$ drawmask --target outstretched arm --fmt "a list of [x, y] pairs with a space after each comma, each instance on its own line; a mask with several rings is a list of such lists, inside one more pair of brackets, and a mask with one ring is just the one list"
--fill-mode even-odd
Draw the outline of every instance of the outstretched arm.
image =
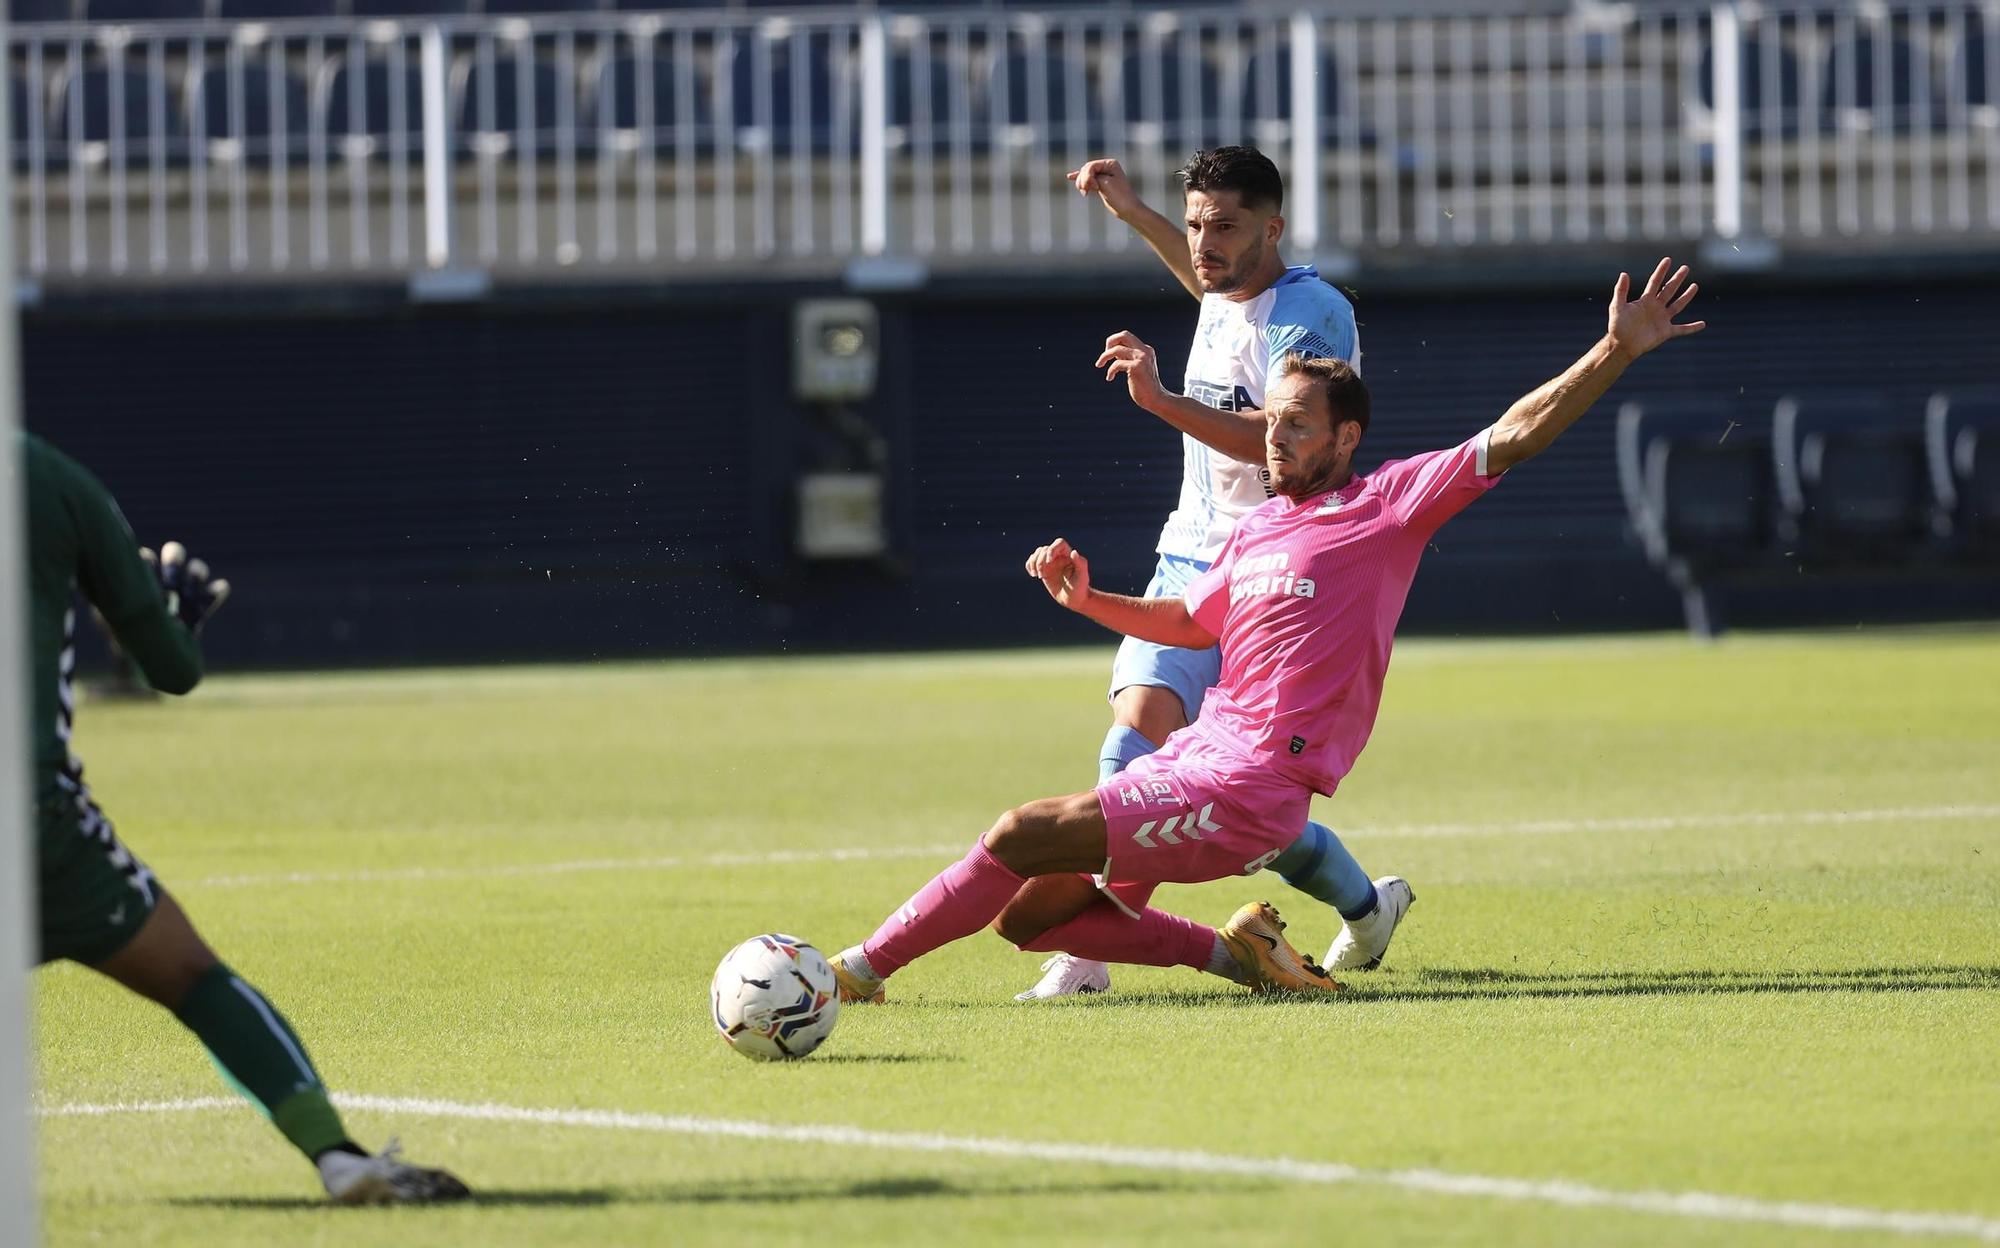
[[1066, 175], [1081, 194], [1096, 193], [1113, 216], [1126, 224], [1147, 242], [1184, 288], [1199, 301], [1204, 293], [1196, 280], [1184, 227], [1143, 203], [1116, 159], [1094, 159]]
[[1699, 284], [1688, 283], [1689, 269], [1684, 265], [1670, 273], [1672, 258], [1661, 259], [1640, 298], [1628, 302], [1630, 275], [1621, 272], [1610, 304], [1607, 333], [1567, 370], [1515, 402], [1489, 432], [1486, 471], [1495, 476], [1545, 450], [1603, 395], [1633, 361], [1667, 341], [1703, 330], [1705, 321], [1675, 324], [1674, 319], [1691, 303]]
[[1125, 376], [1129, 395], [1136, 404], [1183, 433], [1232, 458], [1247, 463], [1263, 463], [1265, 456], [1264, 436], [1266, 421], [1263, 411], [1235, 411], [1212, 407], [1193, 398], [1168, 392], [1159, 378], [1155, 350], [1129, 331], [1121, 331], [1109, 337], [1096, 365], [1106, 369], [1106, 381]]
[[1052, 543], [1038, 548], [1027, 560], [1027, 573], [1039, 579], [1056, 602], [1116, 632], [1157, 644], [1202, 649], [1215, 645], [1218, 639], [1195, 621], [1182, 598], [1139, 598], [1096, 591], [1090, 587], [1087, 560], [1060, 537]]

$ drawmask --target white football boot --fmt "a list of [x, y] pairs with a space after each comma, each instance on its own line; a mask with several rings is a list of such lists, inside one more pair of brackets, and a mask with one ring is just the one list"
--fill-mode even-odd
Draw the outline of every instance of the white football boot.
[[1387, 951], [1394, 931], [1414, 900], [1414, 894], [1409, 884], [1400, 877], [1387, 876], [1374, 880], [1378, 901], [1376, 910], [1362, 919], [1346, 922], [1328, 951], [1324, 965], [1330, 971], [1366, 971], [1378, 967]]
[[400, 1145], [393, 1138], [380, 1153], [367, 1157], [339, 1151], [322, 1153], [317, 1163], [327, 1195], [337, 1204], [370, 1205], [405, 1203], [431, 1203], [466, 1199], [470, 1194], [465, 1184], [446, 1171], [412, 1165], [400, 1160]]
[[1105, 963], [1059, 953], [1042, 963], [1044, 975], [1033, 987], [1016, 995], [1015, 1000], [1023, 1002], [1077, 994], [1107, 992], [1110, 987], [1108, 967]]

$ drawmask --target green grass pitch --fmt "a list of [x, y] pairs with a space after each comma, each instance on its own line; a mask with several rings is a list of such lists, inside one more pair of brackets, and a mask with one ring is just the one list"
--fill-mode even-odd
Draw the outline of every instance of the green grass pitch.
[[[357, 1135], [454, 1168], [487, 1197], [466, 1208], [380, 1211], [323, 1209], [311, 1170], [247, 1107], [63, 1112], [226, 1095], [204, 1054], [166, 1015], [72, 966], [40, 971], [36, 992], [45, 1226], [50, 1243], [346, 1244], [957, 1243], [1873, 1243], [1953, 1229], [2000, 1239], [2000, 632], [1974, 629], [1744, 637], [1705, 647], [1670, 638], [1404, 644], [1372, 744], [1339, 797], [1317, 805], [1374, 874], [1405, 874], [1420, 895], [1388, 964], [1335, 1001], [1271, 1002], [1187, 970], [1117, 970], [1114, 995], [1029, 1008], [1011, 1002], [1039, 965], [988, 933], [942, 951], [894, 979], [888, 1007], [849, 1009], [819, 1056], [779, 1067], [739, 1059], [713, 1034], [705, 985], [730, 944], [775, 928], [835, 949], [860, 938], [1006, 806], [1091, 782], [1111, 649], [217, 679], [183, 702], [85, 705], [77, 745], [98, 798], [220, 951], [289, 1013], [337, 1093], [640, 1116], [615, 1123], [486, 1119], [409, 1107], [349, 1110]], [[1259, 896], [1279, 904], [1302, 948], [1322, 953], [1336, 919], [1267, 875], [1161, 892], [1166, 906], [1213, 923]], [[674, 1116], [887, 1133], [859, 1141], [722, 1135]], [[1826, 1216], [1770, 1221], [1777, 1202], [1908, 1213], [1915, 1221], [1833, 1230]], [[1464, 1190], [1467, 1178], [1578, 1184], [1611, 1200], [1566, 1205], [1555, 1188]], [[913, 1133], [1020, 1143], [1016, 1152], [913, 1147]], [[1115, 1148], [1200, 1151], [1226, 1163], [1107, 1156]], [[1694, 1194], [1665, 1212], [1634, 1204], [1647, 1192]]]

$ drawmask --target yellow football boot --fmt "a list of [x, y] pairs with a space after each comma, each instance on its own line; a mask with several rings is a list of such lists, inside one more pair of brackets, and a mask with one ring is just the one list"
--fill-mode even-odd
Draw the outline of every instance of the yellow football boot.
[[1266, 901], [1244, 904], [1217, 933], [1249, 979], [1252, 992], [1332, 993], [1344, 990], [1344, 986], [1306, 956], [1296, 951], [1282, 935], [1285, 925], [1276, 909]]

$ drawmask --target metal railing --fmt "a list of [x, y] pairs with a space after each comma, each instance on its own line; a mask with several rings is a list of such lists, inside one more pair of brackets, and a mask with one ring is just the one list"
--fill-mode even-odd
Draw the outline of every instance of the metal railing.
[[405, 20], [14, 26], [7, 57], [20, 272], [38, 283], [390, 277], [471, 271], [538, 280], [835, 272], [856, 261], [990, 269], [1043, 257], [1076, 264], [1139, 262], [1128, 233], [1066, 187], [1061, 172], [1096, 154], [1120, 155], [1154, 203], [1169, 203], [1172, 170], [1196, 147], [1248, 139], [1277, 155], [1288, 176], [1290, 248], [1296, 255], [1614, 244], [1627, 239], [1775, 239], [1789, 248], [1991, 247], [2000, 234], [2000, 4], [1898, 3], [1648, 4], [1548, 15], [1410, 16], [1392, 6], [1287, 15], [1228, 10], [806, 11], [768, 18], [723, 11]]

